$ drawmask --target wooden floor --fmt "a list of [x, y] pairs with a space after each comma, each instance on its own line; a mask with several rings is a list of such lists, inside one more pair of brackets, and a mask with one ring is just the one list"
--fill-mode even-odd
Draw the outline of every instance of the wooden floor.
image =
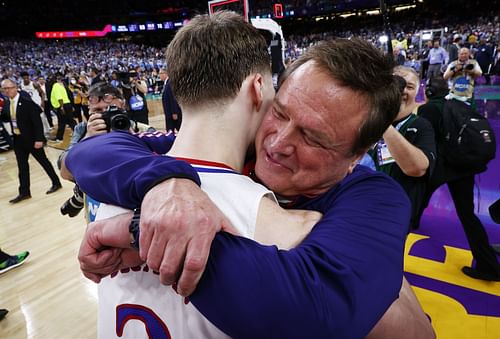
[[[14, 152], [0, 153], [0, 219], [0, 245], [3, 250], [11, 254], [26, 250], [30, 251], [30, 256], [25, 264], [0, 276], [0, 308], [6, 308], [10, 311], [6, 318], [0, 322], [0, 338], [18, 339], [31, 338], [96, 338], [96, 313], [97, 309], [96, 286], [81, 275], [77, 260], [77, 254], [81, 237], [85, 229], [83, 214], [73, 218], [61, 215], [59, 211], [61, 204], [73, 194], [72, 189], [73, 183], [63, 182], [63, 189], [47, 196], [45, 192], [51, 185], [51, 181], [34, 158], [30, 157], [31, 185], [32, 198], [13, 205], [7, 201], [17, 195], [17, 167]], [[46, 146], [46, 152], [53, 165], [61, 151]]]
[[[6, 318], [0, 322], [0, 339], [73, 339], [96, 338], [97, 290], [96, 285], [83, 277], [80, 272], [77, 257], [79, 245], [86, 226], [83, 217], [83, 213], [73, 218], [61, 215], [59, 209], [63, 202], [73, 195], [73, 183], [62, 181], [64, 188], [50, 195], [44, 194], [51, 185], [50, 179], [32, 156], [29, 160], [32, 198], [13, 205], [7, 202], [18, 194], [17, 164], [13, 150], [6, 153], [0, 153], [0, 247], [10, 255], [26, 250], [31, 253], [26, 264], [0, 275], [0, 308], [5, 308], [10, 311]], [[54, 165], [61, 150], [50, 147], [44, 147], [48, 157]], [[164, 121], [162, 115], [156, 115], [150, 118], [150, 124], [159, 129], [164, 128]]]

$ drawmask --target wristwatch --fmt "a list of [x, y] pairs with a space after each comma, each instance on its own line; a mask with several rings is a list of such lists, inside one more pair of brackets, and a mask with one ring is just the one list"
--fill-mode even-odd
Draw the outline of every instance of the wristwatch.
[[132, 235], [133, 239], [130, 244], [135, 249], [139, 250], [139, 240], [140, 230], [139, 226], [140, 220], [140, 208], [135, 208], [134, 211], [132, 219], [129, 225], [129, 231]]

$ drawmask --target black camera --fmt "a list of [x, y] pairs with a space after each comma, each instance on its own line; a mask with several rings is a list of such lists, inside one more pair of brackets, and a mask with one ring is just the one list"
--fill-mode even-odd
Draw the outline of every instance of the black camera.
[[127, 131], [130, 129], [131, 125], [129, 118], [126, 112], [117, 107], [113, 105], [108, 107], [106, 111], [102, 113], [102, 118], [105, 122], [107, 127], [107, 131], [116, 130], [123, 130]]
[[67, 215], [70, 217], [74, 217], [80, 213], [84, 206], [84, 200], [83, 193], [80, 189], [78, 185], [75, 185], [73, 189], [74, 195], [66, 201], [63, 204], [60, 209], [60, 211], [62, 215]]
[[474, 68], [474, 64], [470, 63], [469, 63], [465, 65], [464, 68], [465, 70], [472, 71]]
[[118, 72], [117, 75], [118, 80], [120, 81], [122, 86], [126, 87], [130, 85], [130, 79], [133, 78], [138, 78], [138, 73], [136, 72]]

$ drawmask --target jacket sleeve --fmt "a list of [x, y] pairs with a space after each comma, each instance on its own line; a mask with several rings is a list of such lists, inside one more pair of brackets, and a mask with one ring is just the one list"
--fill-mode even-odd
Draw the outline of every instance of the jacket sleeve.
[[389, 178], [380, 177], [373, 181], [349, 187], [338, 195], [322, 219], [300, 245], [289, 251], [281, 251], [273, 246], [263, 246], [251, 240], [222, 233], [217, 235], [212, 246], [207, 268], [196, 290], [189, 299], [207, 318], [228, 335], [235, 338], [364, 338], [397, 297], [402, 281], [404, 243], [410, 210], [409, 201], [402, 189], [394, 183], [388, 183]]
[[30, 121], [33, 126], [35, 141], [40, 142], [46, 141], [45, 140], [44, 132], [43, 130], [43, 126], [40, 115], [42, 112], [41, 108], [30, 98], [29, 100], [25, 100], [25, 103], [30, 106], [29, 107]]
[[149, 148], [147, 143], [137, 136], [125, 132], [115, 131], [107, 134], [84, 139], [70, 150], [65, 160], [65, 164], [77, 183], [85, 193], [97, 200], [131, 209], [138, 207], [147, 191], [159, 182], [173, 177], [190, 179], [200, 185], [199, 177], [194, 169], [186, 162], [155, 153]]

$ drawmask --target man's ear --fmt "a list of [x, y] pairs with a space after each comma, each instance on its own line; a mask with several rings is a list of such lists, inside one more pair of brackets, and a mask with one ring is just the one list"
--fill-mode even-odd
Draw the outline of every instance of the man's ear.
[[363, 155], [361, 155], [363, 154], [355, 156], [355, 157], [350, 164], [348, 170], [348, 174], [351, 174], [356, 166], [359, 162]]
[[251, 88], [253, 103], [254, 104], [257, 111], [259, 111], [261, 108], [263, 101], [263, 94], [264, 80], [261, 74], [260, 73], [256, 73], [253, 77]]

